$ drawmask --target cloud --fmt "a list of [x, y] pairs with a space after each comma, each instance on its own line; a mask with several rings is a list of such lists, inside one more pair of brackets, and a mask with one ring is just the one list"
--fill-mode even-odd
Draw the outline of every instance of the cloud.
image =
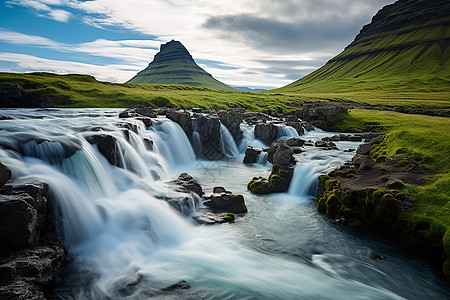
[[60, 6], [65, 5], [66, 1], [56, 0], [9, 0], [5, 2], [8, 5], [15, 5], [24, 7], [29, 8], [35, 11], [36, 15], [47, 18], [52, 19], [59, 22], [67, 23], [73, 14], [65, 10], [52, 8], [52, 7], [48, 5], [56, 5]]

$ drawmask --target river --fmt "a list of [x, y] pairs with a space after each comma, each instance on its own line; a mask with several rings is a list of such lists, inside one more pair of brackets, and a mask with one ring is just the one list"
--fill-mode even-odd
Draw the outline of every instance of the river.
[[[62, 233], [69, 252], [68, 262], [49, 297], [53, 299], [216, 299], [449, 299], [450, 293], [448, 287], [432, 267], [409, 252], [389, 242], [362, 232], [350, 230], [316, 212], [317, 177], [350, 160], [354, 154], [343, 150], [358, 147], [358, 142], [337, 142], [338, 150], [326, 150], [307, 145], [302, 153], [296, 155], [297, 163], [290, 189], [287, 193], [255, 195], [247, 191], [246, 186], [253, 176], [268, 176], [271, 166], [261, 158], [260, 163], [246, 165], [241, 162], [246, 145], [263, 146], [252, 135], [252, 126], [242, 125], [244, 140], [241, 145], [235, 145], [226, 128], [222, 127], [222, 146], [228, 158], [218, 161], [196, 160], [194, 148], [182, 130], [176, 123], [160, 117], [147, 129], [140, 120], [118, 119], [119, 109], [67, 109], [51, 111], [38, 111], [31, 109], [2, 110], [1, 111], [14, 120], [0, 120], [0, 161], [11, 169], [16, 182], [40, 180], [48, 183], [63, 217]], [[189, 195], [178, 192], [165, 182], [175, 179], [181, 172], [187, 172], [199, 181], [208, 196], [214, 186], [222, 186], [236, 194], [243, 194], [248, 208], [247, 214], [237, 216], [233, 224], [197, 225], [191, 217], [200, 213], [191, 204], [183, 215], [172, 208], [163, 198], [182, 199]], [[117, 158], [121, 167], [112, 166], [87, 139], [102, 132], [114, 136], [120, 154]], [[305, 133], [301, 138], [314, 141], [333, 134], [318, 130]], [[282, 128], [279, 135], [296, 136], [290, 128]], [[152, 147], [148, 147], [148, 140], [154, 141]], [[125, 134], [126, 127], [134, 129]]]

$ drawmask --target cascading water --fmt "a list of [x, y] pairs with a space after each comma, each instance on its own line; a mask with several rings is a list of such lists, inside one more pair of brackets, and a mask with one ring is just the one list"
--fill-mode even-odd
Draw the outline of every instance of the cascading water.
[[[315, 213], [314, 203], [310, 201], [294, 202], [295, 194], [308, 195], [307, 188], [301, 189], [294, 185], [338, 165], [348, 158], [311, 148], [299, 157], [299, 164], [295, 171], [291, 194], [274, 194], [261, 197], [247, 193], [246, 184], [252, 177], [269, 171], [265, 165], [245, 166], [240, 157], [215, 162], [205, 167], [194, 165], [195, 155], [187, 137], [178, 125], [164, 118], [158, 118], [147, 130], [140, 121], [126, 120], [135, 130], [125, 133], [123, 127], [119, 127], [118, 111], [97, 109], [44, 112], [22, 109], [7, 112], [16, 119], [10, 121], [0, 120], [0, 145], [9, 145], [0, 148], [0, 161], [12, 169], [15, 181], [27, 181], [36, 179], [47, 182], [62, 211], [66, 244], [71, 258], [61, 281], [50, 296], [56, 299], [147, 299], [151, 297], [162, 299], [244, 299], [400, 299], [447, 298], [450, 293], [430, 268], [419, 260], [398, 254], [398, 248], [383, 245], [370, 237], [358, 236], [335, 227]], [[238, 217], [236, 223], [213, 226], [198, 226], [189, 218], [172, 209], [163, 199], [186, 198], [189, 194], [180, 193], [164, 182], [177, 176], [182, 171], [189, 171], [205, 188], [222, 185], [244, 195], [249, 211], [248, 216]], [[98, 147], [87, 142], [86, 137], [98, 134], [106, 134], [116, 137], [116, 149], [123, 157], [123, 167], [112, 166], [100, 152]], [[192, 287], [188, 289], [171, 290], [164, 287], [185, 279]], [[244, 126], [244, 143], [259, 142], [251, 139], [252, 128]], [[320, 167], [311, 166], [311, 171], [302, 173], [301, 169], [309, 160], [319, 163]], [[383, 254], [387, 259], [380, 261], [371, 259], [375, 252]], [[55, 155], [56, 159], [46, 151], [36, 150], [36, 147], [46, 147]], [[62, 150], [55, 142], [64, 146]], [[31, 142], [22, 148], [18, 146]]]
[[221, 123], [220, 126], [221, 139], [220, 142], [223, 153], [228, 157], [238, 156], [239, 155], [239, 151], [237, 147], [233, 137], [229, 131], [226, 127], [226, 126]]
[[277, 140], [288, 140], [289, 138], [298, 137], [299, 137], [297, 130], [290, 126], [277, 126], [278, 128]]

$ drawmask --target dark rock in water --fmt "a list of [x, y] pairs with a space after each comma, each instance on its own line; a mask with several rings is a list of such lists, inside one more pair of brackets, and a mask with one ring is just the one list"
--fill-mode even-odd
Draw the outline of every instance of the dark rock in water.
[[122, 118], [141, 117], [145, 117], [156, 118], [157, 116], [151, 107], [147, 107], [140, 105], [139, 105], [134, 108], [128, 108], [124, 111], [119, 114], [119, 117]]
[[314, 126], [310, 124], [310, 123], [306, 121], [302, 121], [301, 124], [304, 129], [308, 131], [312, 131], [315, 130]]
[[261, 177], [253, 177], [253, 178], [247, 185], [247, 189], [253, 193], [258, 194], [266, 194], [274, 192], [272, 187], [270, 185], [268, 179]]
[[356, 150], [351, 148], [349, 149], [342, 151], [344, 152], [353, 152]]
[[258, 112], [245, 112], [243, 115], [244, 119], [246, 122], [246, 123], [251, 125], [260, 123], [264, 123], [272, 118], [268, 115], [264, 113]]
[[0, 199], [0, 299], [45, 299], [43, 292], [48, 288], [65, 259], [66, 252], [56, 231], [55, 209], [52, 200], [46, 197], [48, 188], [46, 184], [37, 181], [29, 184], [18, 185], [3, 189]]
[[227, 128], [230, 132], [237, 144], [238, 143], [242, 140], [243, 133], [241, 128], [240, 127], [241, 122], [242, 124], [244, 109], [242, 108], [232, 108], [226, 111], [224, 110], [219, 111], [218, 114], [220, 120]]
[[276, 126], [272, 123], [267, 123], [269, 124], [257, 124], [254, 129], [255, 137], [256, 138], [262, 141], [267, 144], [269, 144], [273, 142], [277, 137], [278, 133], [278, 127]]
[[86, 137], [86, 139], [89, 143], [97, 145], [100, 152], [108, 161], [112, 165], [114, 165], [122, 168], [124, 167], [123, 163], [119, 158], [119, 150], [117, 146], [117, 142], [116, 138], [110, 135], [104, 134], [94, 135]]
[[295, 147], [300, 147], [304, 146], [304, 145], [306, 141], [300, 138], [291, 138], [286, 141], [286, 142], [288, 146]]
[[227, 191], [222, 187], [215, 187], [214, 192], [211, 196], [205, 197], [206, 201], [203, 203], [207, 206], [211, 208], [215, 211], [221, 211], [235, 213], [239, 214], [247, 212], [247, 208], [245, 204], [244, 198], [242, 195], [232, 194], [231, 192]]
[[152, 151], [154, 147], [154, 143], [151, 139], [147, 138], [144, 138], [143, 141], [147, 150]]
[[197, 180], [195, 179], [190, 175], [186, 173], [183, 173], [179, 175], [179, 176], [176, 180], [169, 182], [176, 185], [184, 192], [188, 192], [190, 191], [195, 193], [201, 197], [202, 197], [204, 193], [201, 186]]
[[153, 125], [151, 119], [152, 118], [146, 117], [141, 117], [137, 118], [137, 119], [142, 121], [147, 128]]
[[13, 120], [13, 118], [12, 117], [0, 115], [0, 120]]
[[1, 231], [0, 240], [0, 251], [11, 251], [31, 246], [34, 244], [37, 233], [37, 211], [32, 206], [33, 198], [29, 195], [24, 193], [19, 195], [0, 195], [0, 227]]
[[260, 148], [256, 148], [249, 146], [248, 146], [245, 152], [245, 157], [244, 155], [243, 163], [256, 163], [259, 155], [261, 154], [263, 150]]
[[293, 156], [294, 152], [292, 148], [288, 146], [287, 142], [282, 141], [278, 142], [273, 142], [268, 151], [268, 153], [267, 160], [271, 163], [272, 163], [274, 169], [277, 169], [283, 166], [291, 166], [295, 165], [295, 160]]
[[337, 146], [335, 146], [337, 145], [330, 141], [316, 141], [314, 145], [315, 147], [319, 147], [324, 149], [327, 150], [336, 150], [338, 149]]
[[196, 118], [192, 119], [193, 128], [200, 136], [202, 146], [201, 153], [197, 153], [201, 157], [210, 160], [216, 160], [221, 159], [225, 157], [225, 155], [220, 144], [221, 139], [220, 124], [220, 120], [216, 117], [206, 116], [200, 115], [196, 115]]
[[353, 157], [352, 161], [353, 165], [360, 168], [360, 169], [365, 170], [370, 168], [376, 164], [376, 161], [371, 157], [367, 155], [357, 154]]
[[322, 138], [322, 141], [355, 141], [359, 142], [362, 140], [362, 136], [360, 135], [354, 135], [338, 134], [340, 135], [335, 135], [331, 137], [328, 137]]
[[5, 185], [8, 180], [10, 180], [12, 173], [11, 175], [11, 170], [0, 162], [0, 188]]
[[297, 132], [299, 135], [303, 135], [304, 134], [304, 130], [302, 124], [302, 122], [286, 122], [286, 125], [289, 126], [293, 127]]
[[175, 110], [171, 110], [166, 113], [167, 118], [179, 124], [185, 133], [189, 136], [191, 136], [192, 132], [192, 123], [190, 113], [185, 111]]
[[369, 143], [365, 143], [360, 145], [359, 145], [356, 151], [357, 154], [365, 155], [369, 155], [372, 149], [371, 145]]
[[235, 217], [233, 213], [216, 213], [209, 211], [206, 212], [199, 216], [194, 216], [193, 219], [199, 224], [205, 224], [209, 225], [226, 223], [230, 223], [235, 221]]

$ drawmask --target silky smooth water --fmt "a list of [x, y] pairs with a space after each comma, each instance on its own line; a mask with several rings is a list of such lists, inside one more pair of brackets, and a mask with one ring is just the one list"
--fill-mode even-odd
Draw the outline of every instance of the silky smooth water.
[[[155, 125], [146, 128], [141, 121], [118, 119], [118, 109], [70, 109], [40, 112], [28, 109], [4, 110], [0, 113], [16, 119], [0, 121], [0, 161], [12, 169], [15, 182], [24, 182], [36, 179], [47, 182], [63, 214], [63, 229], [65, 243], [69, 250], [69, 262], [50, 297], [56, 299], [207, 299], [442, 299], [450, 297], [449, 289], [432, 268], [406, 251], [377, 238], [341, 227], [316, 212], [314, 196], [317, 191], [317, 176], [339, 166], [354, 155], [341, 150], [358, 147], [356, 142], [337, 142], [339, 150], [323, 150], [305, 146], [305, 151], [296, 155], [297, 164], [289, 193], [260, 196], [249, 193], [245, 187], [253, 176], [268, 176], [271, 167], [264, 164], [243, 165], [242, 160], [246, 145], [261, 146], [261, 142], [254, 139], [251, 126], [244, 125], [244, 140], [237, 148], [225, 132], [223, 146], [230, 158], [220, 161], [198, 161], [188, 139], [178, 125], [164, 118], [159, 118]], [[192, 195], [177, 192], [166, 182], [178, 176], [182, 172], [188, 172], [199, 180], [208, 195], [216, 185], [244, 195], [249, 212], [237, 218], [235, 223], [210, 226], [196, 225], [189, 216], [198, 214]], [[123, 168], [113, 167], [85, 137], [96, 134], [109, 134], [116, 138]], [[188, 212], [178, 213], [162, 199], [180, 199]], [[172, 291], [162, 288], [185, 279], [192, 288]], [[312, 130], [301, 138], [315, 140], [331, 134]], [[146, 148], [145, 139], [153, 140], [153, 151]], [[192, 199], [186, 207], [185, 197]], [[125, 128], [134, 128], [125, 134]], [[381, 260], [374, 259], [380, 256], [386, 257]]]

